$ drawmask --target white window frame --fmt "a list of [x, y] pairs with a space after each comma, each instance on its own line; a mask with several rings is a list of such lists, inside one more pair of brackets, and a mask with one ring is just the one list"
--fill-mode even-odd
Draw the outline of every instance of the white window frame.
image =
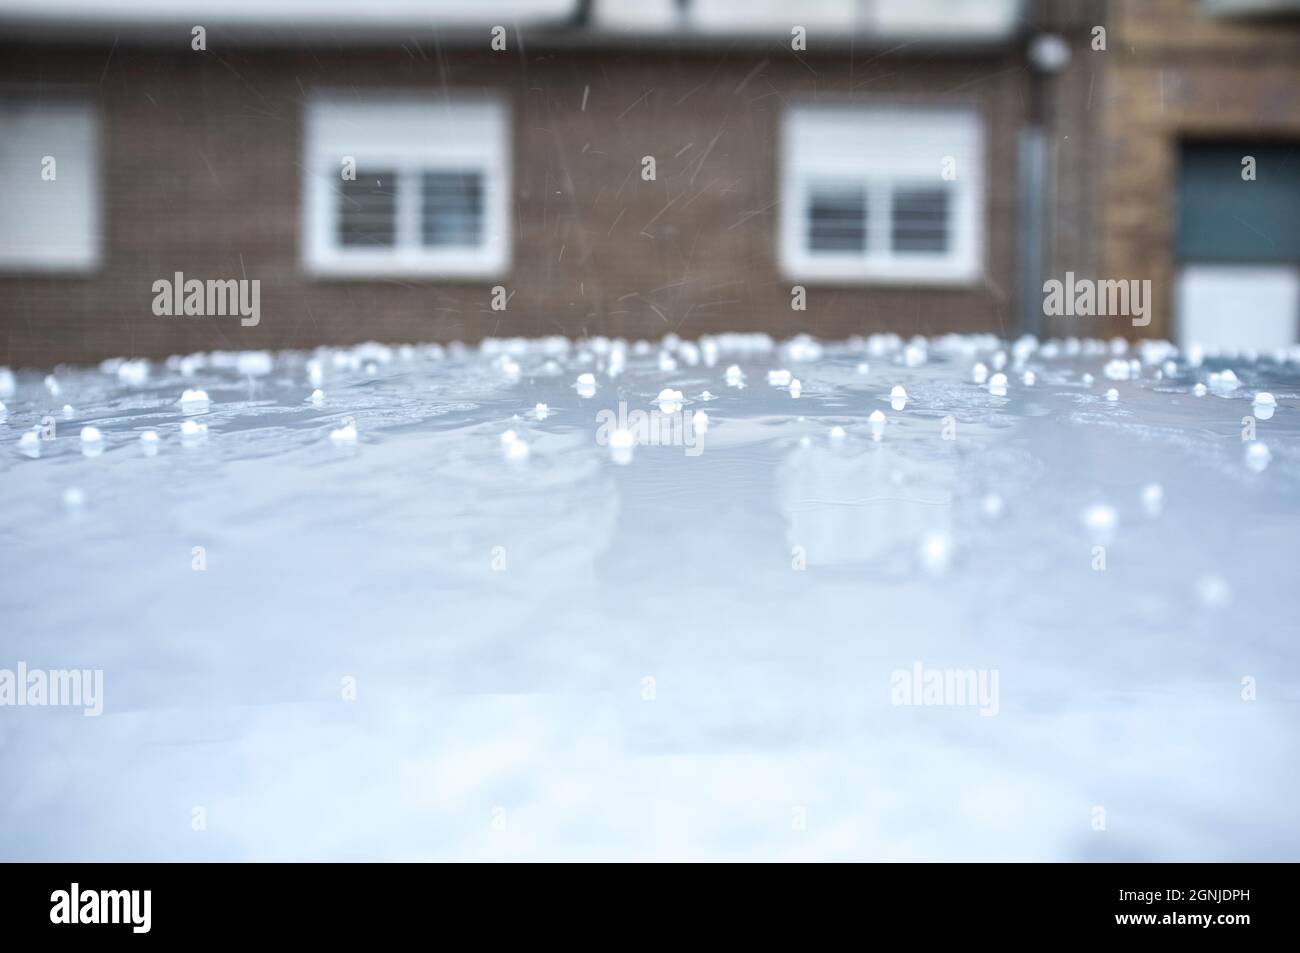
[[[0, 238], [0, 273], [81, 274], [97, 271], [102, 257], [102, 212], [100, 154], [100, 123], [97, 105], [88, 97], [50, 93], [38, 95], [0, 87], [0, 142], [6, 174], [13, 175], [4, 185], [36, 197], [35, 210], [24, 210], [36, 217], [41, 216], [40, 199], [61, 190], [86, 204], [70, 214], [78, 233], [54, 244], [41, 242], [40, 228], [58, 215], [59, 209], [45, 208], [46, 222], [21, 221], [11, 203], [4, 216], [6, 226], [15, 229], [15, 235]], [[63, 130], [56, 133], [39, 127], [60, 122], [77, 123], [70, 143], [62, 139]], [[55, 179], [43, 179], [43, 158], [49, 154], [55, 161]]]
[[[304, 185], [302, 243], [304, 267], [319, 278], [393, 277], [454, 278], [493, 278], [506, 273], [510, 263], [510, 207], [511, 187], [509, 109], [503, 101], [487, 95], [457, 95], [405, 90], [381, 90], [361, 93], [351, 90], [319, 90], [308, 99], [304, 128]], [[477, 248], [429, 247], [421, 244], [421, 176], [427, 172], [468, 172], [483, 175], [483, 219]], [[372, 168], [396, 172], [395, 245], [381, 248], [347, 246], [339, 243], [338, 212], [344, 157], [354, 158], [359, 181]]]
[[[787, 280], [857, 284], [919, 284], [960, 285], [977, 284], [984, 276], [985, 223], [984, 218], [985, 187], [982, 122], [975, 108], [879, 106], [836, 104], [796, 104], [787, 111], [782, 127], [778, 253], [782, 273]], [[814, 252], [808, 244], [808, 219], [811, 194], [823, 180], [858, 185], [865, 189], [867, 204], [867, 238], [865, 252]], [[900, 190], [937, 187], [949, 190], [949, 247], [947, 253], [901, 252], [892, 248], [893, 195]], [[944, 159], [954, 158], [955, 178], [944, 179]]]

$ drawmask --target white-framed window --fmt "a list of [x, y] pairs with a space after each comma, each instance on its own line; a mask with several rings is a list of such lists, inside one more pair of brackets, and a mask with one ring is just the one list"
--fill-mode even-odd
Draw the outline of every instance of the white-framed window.
[[99, 130], [97, 110], [91, 102], [79, 99], [32, 95], [0, 89], [0, 226], [0, 270], [24, 272], [81, 272], [94, 270], [99, 263], [101, 250], [99, 168]]
[[505, 272], [510, 258], [510, 160], [508, 107], [491, 97], [394, 90], [363, 92], [338, 90], [318, 92], [308, 100], [305, 124], [303, 255], [308, 270], [322, 277], [403, 276], [489, 278]]
[[779, 256], [784, 275], [791, 280], [874, 283], [973, 283], [982, 276], [984, 248], [984, 181], [982, 124], [974, 109], [887, 107], [818, 104], [792, 106], [783, 123], [780, 178]]

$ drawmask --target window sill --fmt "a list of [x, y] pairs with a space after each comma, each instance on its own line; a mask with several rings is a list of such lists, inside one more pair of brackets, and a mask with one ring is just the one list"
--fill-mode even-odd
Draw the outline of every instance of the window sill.
[[468, 262], [438, 263], [403, 261], [308, 261], [303, 263], [304, 271], [311, 280], [324, 282], [379, 281], [394, 279], [407, 279], [428, 282], [454, 282], [463, 281], [482, 282], [504, 279], [509, 274], [509, 263], [496, 261], [477, 263]]
[[914, 270], [896, 270], [879, 269], [865, 270], [822, 266], [810, 270], [803, 266], [793, 267], [784, 264], [780, 270], [783, 282], [816, 286], [867, 287], [875, 286], [893, 288], [906, 287], [952, 289], [968, 289], [983, 286], [986, 282], [986, 273], [980, 268], [927, 273]]

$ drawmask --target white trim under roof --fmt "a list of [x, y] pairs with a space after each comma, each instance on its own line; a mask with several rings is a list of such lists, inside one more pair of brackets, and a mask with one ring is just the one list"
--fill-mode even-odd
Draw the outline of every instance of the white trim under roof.
[[907, 43], [913, 52], [936, 48], [974, 49], [1003, 46], [1020, 33], [1023, 0], [806, 0], [796, 5], [787, 0], [650, 0], [412, 0], [188, 0], [115, 0], [96, 4], [81, 0], [3, 0], [0, 4], [0, 35], [63, 42], [90, 40], [188, 44], [192, 26], [203, 25], [208, 32], [210, 50], [214, 43], [366, 44], [378, 41], [435, 38], [446, 46], [489, 45], [492, 26], [506, 27], [513, 51], [528, 43], [549, 47], [598, 46], [656, 42], [710, 48], [723, 44], [790, 44], [793, 26], [806, 29], [808, 55], [845, 46]]

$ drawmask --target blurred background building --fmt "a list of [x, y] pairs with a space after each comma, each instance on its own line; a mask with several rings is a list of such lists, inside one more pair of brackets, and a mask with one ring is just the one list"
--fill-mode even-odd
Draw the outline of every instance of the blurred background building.
[[[300, 0], [0, 0], [0, 363], [22, 366], [198, 351], [557, 334], [644, 337], [738, 330], [840, 337], [879, 330], [1159, 336], [1265, 349], [1295, 343], [1300, 312], [1300, 20], [1297, 0], [1064, 0], [1043, 4], [1004, 0], [690, 0], [375, 0], [362, 4]], [[1153, 319], [1044, 317], [1042, 282], [1069, 272], [1083, 278], [1151, 280]], [[260, 280], [260, 319], [155, 316], [153, 284], [183, 278]]]

